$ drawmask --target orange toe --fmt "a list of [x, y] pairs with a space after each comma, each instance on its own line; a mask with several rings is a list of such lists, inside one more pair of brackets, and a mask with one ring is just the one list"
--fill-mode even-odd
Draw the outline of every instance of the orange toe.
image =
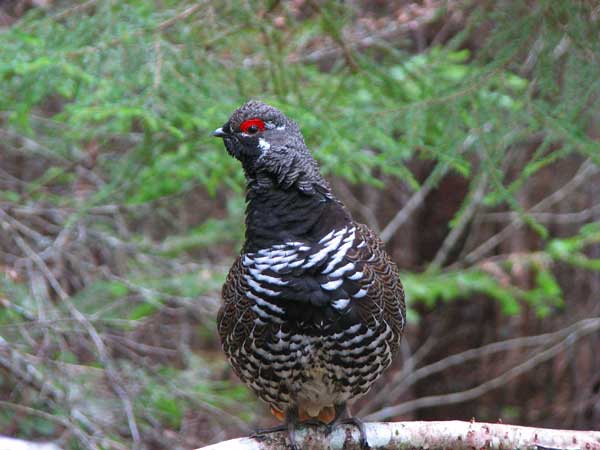
[[[318, 420], [323, 423], [328, 424], [334, 421], [335, 417], [335, 409], [332, 405], [321, 409], [317, 416], [311, 416], [305, 409], [301, 408], [298, 409], [298, 421], [303, 422], [309, 420]], [[285, 423], [285, 413], [281, 411], [273, 406], [271, 406], [270, 410], [273, 416], [278, 420]]]
[[272, 405], [270, 409], [271, 411], [271, 412], [276, 419], [282, 422], [286, 421], [285, 420], [285, 414], [274, 407]]
[[317, 417], [318, 420], [324, 423], [328, 424], [332, 422], [335, 418], [335, 411], [334, 407], [325, 407], [320, 411], [318, 416]]
[[317, 420], [327, 424], [332, 422], [335, 418], [335, 408], [331, 406], [322, 408], [316, 416], [310, 415], [305, 409], [299, 408], [298, 415], [298, 420], [301, 422], [308, 420]]
[[299, 422], [303, 422], [307, 420], [312, 419], [312, 416], [309, 415], [307, 411], [301, 408], [299, 408], [298, 413], [298, 418]]

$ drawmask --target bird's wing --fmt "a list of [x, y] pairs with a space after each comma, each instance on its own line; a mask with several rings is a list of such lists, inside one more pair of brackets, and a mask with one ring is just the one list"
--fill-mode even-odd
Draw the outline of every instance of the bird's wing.
[[402, 330], [404, 311], [404, 295], [396, 266], [387, 255], [379, 238], [364, 225], [354, 224], [332, 231], [315, 243], [290, 242], [243, 255], [235, 262], [223, 291], [225, 303], [223, 315], [227, 315], [228, 303], [253, 311], [244, 317], [237, 319], [242, 327], [249, 327], [251, 321], [256, 319], [259, 325], [263, 323], [280, 323], [291, 320], [303, 322], [323, 322], [342, 321], [346, 327], [359, 320], [367, 324], [385, 319], [399, 334]]

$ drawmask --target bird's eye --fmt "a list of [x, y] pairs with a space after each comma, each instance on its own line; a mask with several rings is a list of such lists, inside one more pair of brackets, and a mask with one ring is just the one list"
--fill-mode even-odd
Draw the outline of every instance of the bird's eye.
[[240, 131], [247, 134], [255, 134], [260, 131], [265, 131], [265, 125], [264, 121], [258, 118], [253, 118], [245, 121], [240, 125]]

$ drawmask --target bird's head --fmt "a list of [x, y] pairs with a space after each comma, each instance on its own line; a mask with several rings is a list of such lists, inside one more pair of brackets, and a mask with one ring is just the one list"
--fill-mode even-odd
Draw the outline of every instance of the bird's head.
[[284, 189], [296, 188], [308, 194], [313, 193], [316, 184], [327, 188], [327, 184], [321, 177], [317, 164], [305, 144], [298, 125], [276, 108], [258, 101], [251, 100], [236, 110], [225, 124], [213, 132], [213, 136], [223, 138], [227, 152], [241, 162], [250, 185], [254, 189], [260, 190], [274, 186]]

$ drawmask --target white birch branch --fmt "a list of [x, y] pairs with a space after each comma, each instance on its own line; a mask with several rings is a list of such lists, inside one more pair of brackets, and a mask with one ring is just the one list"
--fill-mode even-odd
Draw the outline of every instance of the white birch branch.
[[59, 446], [51, 442], [33, 442], [4, 436], [0, 436], [0, 450], [62, 450]]
[[[600, 450], [600, 431], [579, 431], [548, 429], [499, 424], [457, 421], [446, 421], [428, 422], [413, 422], [381, 423], [366, 423], [367, 440], [372, 450], [420, 449], [493, 450], [505, 450], [509, 449], [532, 450]], [[348, 425], [335, 426], [331, 434], [327, 434], [325, 427], [306, 426], [298, 429], [296, 435], [297, 447], [303, 450], [358, 450], [360, 447], [358, 442], [359, 434], [355, 426]], [[275, 432], [260, 438], [241, 438], [222, 442], [196, 450], [281, 450], [289, 448], [286, 432]]]

